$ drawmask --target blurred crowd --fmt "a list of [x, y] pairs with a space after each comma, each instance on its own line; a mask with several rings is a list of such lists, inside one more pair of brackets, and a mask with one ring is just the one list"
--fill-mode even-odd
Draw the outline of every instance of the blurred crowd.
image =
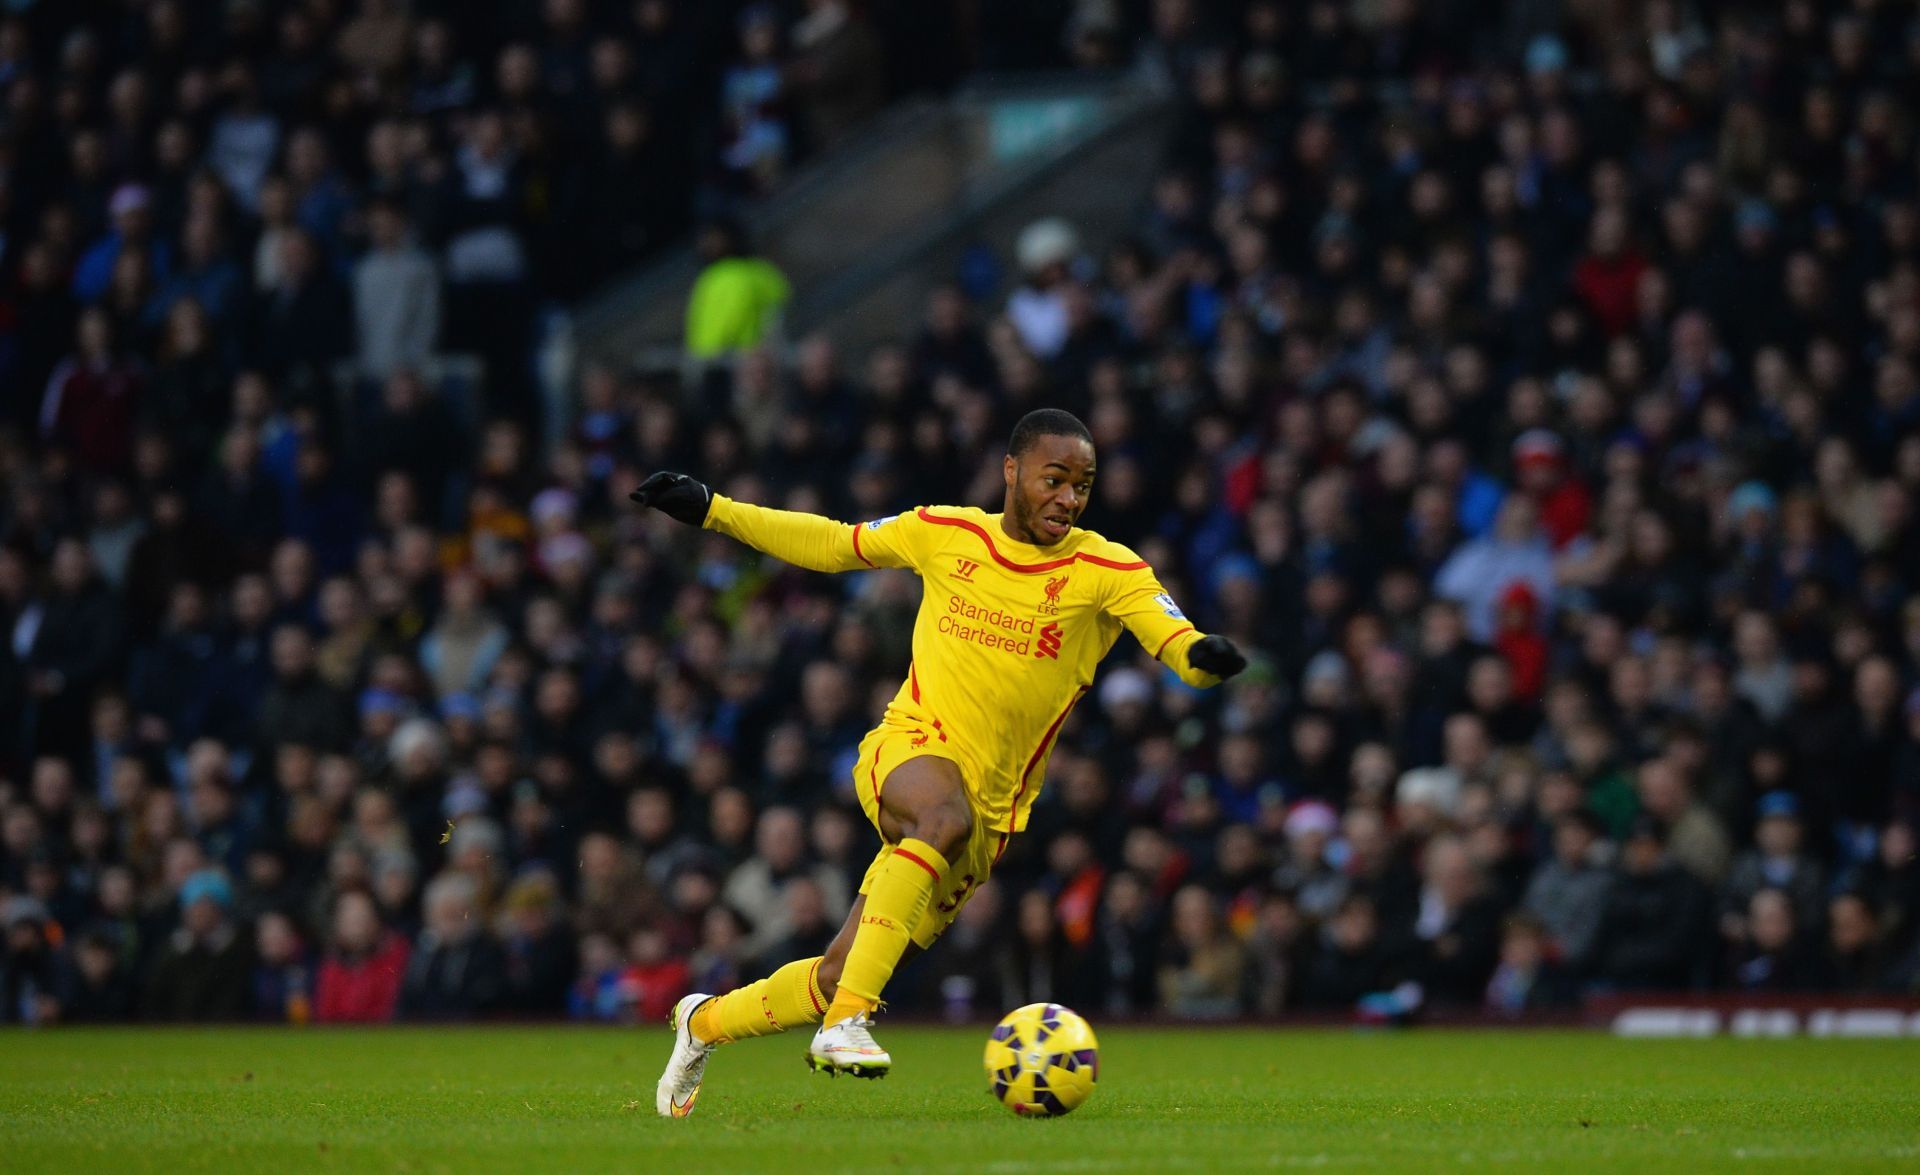
[[[771, 184], [805, 144], [831, 148], [845, 113], [767, 96], [816, 75], [780, 67], [820, 37], [857, 55], [863, 113], [904, 85], [884, 75], [896, 5], [523, 5], [182, 3], [15, 4], [0, 28], [0, 876], [0, 1020], [654, 1018], [688, 989], [720, 990], [825, 946], [876, 846], [850, 795], [853, 748], [904, 671], [918, 585], [906, 572], [820, 577], [630, 509], [624, 495], [650, 470], [683, 469], [740, 498], [863, 520], [922, 503], [997, 504], [1006, 428], [1041, 404], [1081, 413], [1100, 447], [1090, 526], [1137, 548], [1203, 629], [1229, 634], [1256, 663], [1221, 691], [1192, 692], [1126, 643], [1064, 728], [1032, 823], [942, 942], [887, 991], [894, 1008], [966, 1018], [1045, 998], [1097, 1015], [1410, 1017], [1440, 1007], [1519, 1015], [1603, 990], [1920, 990], [1920, 381], [1920, 166], [1912, 147], [1920, 34], [1912, 4], [1425, 1], [972, 5], [986, 37], [973, 58], [1000, 65], [1138, 62], [1175, 86], [1182, 115], [1149, 204], [1118, 246], [1089, 253], [1090, 227], [1044, 221], [1020, 236], [1009, 289], [958, 274], [890, 344], [850, 357], [824, 338], [725, 350], [699, 382], [586, 367], [559, 431], [532, 410], [534, 320], [691, 222], [695, 192]], [[479, 355], [482, 382], [448, 375], [447, 353]]]

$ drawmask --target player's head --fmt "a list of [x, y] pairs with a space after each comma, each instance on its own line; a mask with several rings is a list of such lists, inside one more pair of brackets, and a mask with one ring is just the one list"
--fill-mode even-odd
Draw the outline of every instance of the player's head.
[[1010, 534], [1022, 540], [1045, 548], [1063, 540], [1089, 502], [1095, 470], [1095, 453], [1090, 431], [1075, 415], [1059, 409], [1036, 409], [1020, 419], [1013, 430], [1003, 468], [1006, 489], [1004, 510]]

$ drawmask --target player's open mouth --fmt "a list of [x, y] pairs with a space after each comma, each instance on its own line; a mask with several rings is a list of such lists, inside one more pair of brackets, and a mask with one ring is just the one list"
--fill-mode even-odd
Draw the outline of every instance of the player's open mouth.
[[1056, 539], [1065, 537], [1071, 528], [1072, 523], [1070, 518], [1064, 515], [1049, 515], [1041, 517], [1042, 528], [1050, 535]]

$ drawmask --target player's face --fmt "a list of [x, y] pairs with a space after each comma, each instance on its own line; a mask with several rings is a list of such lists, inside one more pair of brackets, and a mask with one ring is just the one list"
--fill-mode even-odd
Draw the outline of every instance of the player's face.
[[1080, 437], [1052, 435], [1041, 437], [1020, 457], [1008, 456], [1003, 463], [1006, 486], [1005, 516], [1009, 533], [1015, 538], [1045, 548], [1063, 540], [1089, 503], [1095, 470], [1093, 445]]

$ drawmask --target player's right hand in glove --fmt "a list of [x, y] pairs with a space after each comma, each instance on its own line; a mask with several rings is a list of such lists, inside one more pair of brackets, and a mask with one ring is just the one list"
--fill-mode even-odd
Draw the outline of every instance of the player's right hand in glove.
[[700, 527], [704, 522], [712, 504], [712, 492], [706, 485], [684, 474], [669, 472], [657, 472], [648, 477], [638, 488], [630, 493], [630, 499], [643, 507], [651, 507], [682, 523]]
[[1195, 669], [1223, 679], [1230, 678], [1247, 668], [1247, 660], [1228, 638], [1216, 634], [1206, 636], [1193, 644], [1188, 651], [1189, 664]]

